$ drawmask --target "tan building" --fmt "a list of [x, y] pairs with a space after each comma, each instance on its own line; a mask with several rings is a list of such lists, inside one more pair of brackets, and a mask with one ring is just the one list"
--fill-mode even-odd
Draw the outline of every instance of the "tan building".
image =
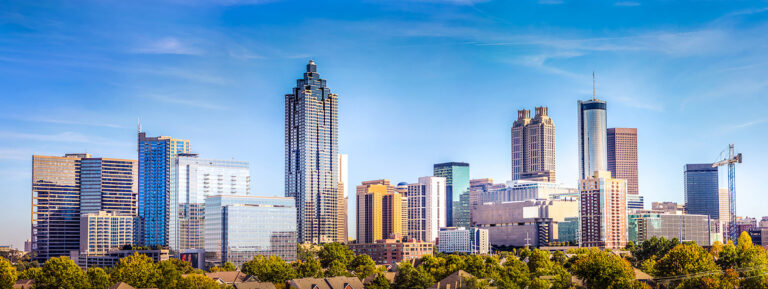
[[357, 187], [357, 241], [363, 243], [371, 243], [385, 238], [393, 234], [402, 234], [402, 195], [394, 191], [394, 187], [390, 184], [389, 180], [382, 179], [380, 180], [366, 181]]
[[652, 205], [652, 211], [657, 211], [662, 212], [668, 214], [684, 214], [685, 212], [685, 208], [683, 204], [679, 204], [675, 202], [653, 202]]
[[639, 195], [638, 174], [638, 157], [637, 128], [609, 128], [607, 131], [607, 139], [608, 169], [614, 178], [627, 180], [627, 194], [635, 195]]
[[578, 216], [578, 201], [574, 198], [569, 199], [531, 200], [511, 202], [485, 203], [475, 206], [473, 213], [473, 222], [471, 226], [488, 230], [490, 244], [495, 245], [520, 247], [525, 246], [544, 246], [554, 242], [575, 242], [577, 228], [575, 220]]
[[133, 229], [135, 216], [126, 215], [118, 215], [104, 211], [100, 211], [96, 213], [82, 214], [80, 221], [80, 254], [104, 254], [123, 245], [132, 245], [134, 242], [134, 231]]
[[535, 117], [531, 119], [529, 110], [518, 110], [518, 118], [513, 124], [511, 131], [512, 157], [512, 180], [524, 180], [548, 182], [555, 182], [555, 126], [552, 120], [548, 115], [548, 107], [535, 107]]
[[369, 255], [377, 265], [390, 265], [404, 261], [408, 261], [421, 258], [425, 255], [431, 255], [433, 252], [434, 243], [419, 241], [411, 239], [404, 241], [399, 237], [394, 239], [388, 239], [378, 240], [372, 243], [355, 243], [349, 245], [350, 249], [357, 255], [364, 254]]
[[348, 184], [348, 155], [344, 154], [339, 154], [339, 161], [338, 197], [338, 206], [337, 210], [338, 218], [337, 222], [339, 223], [337, 242], [346, 243], [348, 239], [348, 192], [347, 188]]
[[627, 181], [622, 179], [613, 179], [609, 171], [596, 171], [592, 177], [580, 181], [580, 195], [579, 199], [580, 205], [580, 247], [596, 247], [614, 249], [623, 248], [627, 243], [627, 201], [626, 197]]
[[729, 192], [727, 188], [718, 188], [718, 194], [719, 220], [722, 221], [730, 222], [730, 203]]

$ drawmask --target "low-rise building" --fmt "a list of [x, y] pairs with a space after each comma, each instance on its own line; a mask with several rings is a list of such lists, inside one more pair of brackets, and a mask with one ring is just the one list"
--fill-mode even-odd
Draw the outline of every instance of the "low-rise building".
[[488, 203], [475, 206], [472, 226], [488, 230], [490, 243], [494, 245], [505, 246], [543, 246], [556, 242], [575, 243], [577, 239], [578, 219], [578, 201], [573, 199], [556, 199], [554, 200], [530, 200], [514, 202]]
[[426, 242], [413, 239], [402, 241], [399, 239], [382, 239], [372, 243], [353, 243], [348, 245], [353, 252], [357, 255], [365, 254], [370, 256], [377, 265], [389, 265], [421, 258], [423, 255], [432, 255], [434, 245], [430, 242]]
[[457, 253], [480, 254], [486, 254], [490, 253], [490, 246], [488, 234], [488, 230], [479, 228], [449, 227], [441, 228], [438, 235], [438, 251], [442, 253]]
[[748, 232], [750, 236], [752, 239], [753, 244], [763, 246], [761, 247], [768, 248], [768, 227], [760, 227], [758, 228], [754, 228], [749, 230]]
[[76, 250], [70, 252], [70, 259], [74, 260], [81, 268], [97, 267], [106, 268], [115, 266], [122, 258], [128, 257], [136, 253], [150, 257], [154, 262], [158, 262], [169, 259], [169, 249], [142, 249], [132, 250], [134, 249], [124, 250], [116, 249], [100, 254], [93, 255], [84, 253], [82, 254]]
[[105, 212], [107, 211], [100, 211], [97, 213], [90, 213], [81, 215], [80, 222], [80, 254], [96, 255], [105, 253], [121, 246], [134, 244], [134, 225], [135, 217], [128, 215], [121, 215]]
[[710, 225], [710, 218], [706, 215], [682, 214], [648, 213], [628, 214], [628, 240], [638, 244], [653, 237], [663, 237], [667, 239], [671, 239], [676, 238], [681, 241], [694, 241], [701, 246], [711, 246]]
[[652, 205], [652, 210], [656, 211], [660, 211], [666, 214], [682, 214], [685, 212], [685, 208], [684, 204], [679, 204], [675, 202], [653, 202]]
[[567, 187], [560, 184], [545, 182], [517, 180], [508, 182], [506, 186], [494, 185], [489, 184], [483, 185], [479, 180], [476, 184], [473, 198], [477, 204], [492, 202], [505, 202], [522, 201], [534, 199], [549, 199], [562, 196], [575, 196], [579, 194], [576, 188]]

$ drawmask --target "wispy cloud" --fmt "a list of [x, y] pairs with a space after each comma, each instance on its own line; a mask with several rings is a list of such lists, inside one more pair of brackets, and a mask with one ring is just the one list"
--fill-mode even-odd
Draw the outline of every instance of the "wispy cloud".
[[167, 54], [190, 55], [198, 55], [202, 54], [202, 51], [174, 37], [167, 37], [145, 42], [139, 44], [130, 51], [134, 53], [147, 54]]
[[253, 59], [264, 59], [265, 57], [261, 55], [254, 53], [248, 49], [240, 46], [236, 46], [238, 47], [232, 47], [228, 49], [228, 52], [229, 56], [233, 58], [246, 60]]
[[734, 129], [738, 129], [750, 127], [755, 125], [762, 124], [768, 122], [768, 120], [766, 119], [756, 119], [758, 120], [754, 120], [743, 123], [738, 124], [730, 126], [730, 128]]
[[209, 102], [203, 100], [177, 97], [165, 94], [147, 94], [143, 95], [154, 100], [171, 104], [176, 104], [194, 107], [213, 110], [226, 110], [226, 107]]
[[83, 143], [110, 146], [125, 146], [125, 143], [115, 141], [111, 139], [95, 136], [90, 136], [68, 131], [59, 133], [47, 134], [26, 133], [22, 133], [10, 131], [0, 131], [0, 139], [15, 141], [21, 141], [28, 140], [32, 141], [51, 142], [78, 143]]
[[642, 5], [638, 2], [632, 1], [620, 1], [614, 3], [614, 6], [623, 7], [633, 7]]
[[511, 61], [512, 63], [519, 64], [535, 68], [548, 73], [557, 74], [573, 78], [581, 77], [579, 75], [553, 66], [548, 62], [558, 59], [565, 59], [577, 57], [584, 54], [577, 52], [565, 52], [558, 52], [547, 54], [540, 54], [523, 56], [516, 61]]
[[74, 120], [58, 119], [54, 118], [42, 117], [29, 117], [9, 116], [3, 117], [3, 118], [16, 120], [30, 122], [35, 122], [57, 124], [72, 125], [91, 126], [113, 128], [124, 128], [121, 126], [116, 124], [103, 122], [89, 122]]

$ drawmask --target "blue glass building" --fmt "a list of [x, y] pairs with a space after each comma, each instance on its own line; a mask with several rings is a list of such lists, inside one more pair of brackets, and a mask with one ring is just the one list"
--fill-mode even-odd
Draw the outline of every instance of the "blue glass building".
[[139, 204], [138, 209], [139, 220], [137, 225], [138, 243], [145, 246], [159, 245], [168, 246], [170, 210], [171, 176], [171, 160], [179, 154], [190, 152], [190, 140], [175, 139], [167, 136], [153, 137], [146, 137], [146, 133], [139, 131], [138, 139], [139, 188], [138, 200]]
[[691, 214], [707, 215], [712, 219], [719, 219], [720, 213], [718, 183], [718, 169], [710, 164], [686, 164], [684, 175], [684, 185], [686, 213]]
[[464, 227], [468, 228], [470, 224], [469, 199], [469, 190], [470, 186], [469, 177], [469, 164], [461, 162], [449, 162], [434, 165], [434, 177], [446, 177], [446, 218], [448, 227]]

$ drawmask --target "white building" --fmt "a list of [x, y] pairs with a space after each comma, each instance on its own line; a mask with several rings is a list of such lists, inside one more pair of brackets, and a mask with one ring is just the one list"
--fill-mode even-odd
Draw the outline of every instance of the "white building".
[[446, 202], [446, 178], [429, 176], [419, 178], [418, 183], [408, 184], [407, 200], [408, 222], [407, 235], [412, 238], [423, 241], [430, 242], [434, 242], [438, 235], [439, 228], [445, 227], [447, 223]]
[[204, 249], [204, 206], [206, 197], [214, 195], [248, 195], [250, 190], [250, 174], [248, 162], [241, 161], [204, 159], [198, 158], [196, 154], [180, 154], [171, 161], [171, 192], [169, 224], [169, 244], [172, 254], [177, 254], [182, 251], [190, 249]]
[[80, 220], [80, 254], [102, 254], [107, 253], [110, 249], [115, 249], [123, 245], [132, 245], [134, 242], [134, 231], [133, 229], [135, 216], [126, 215], [117, 215], [103, 211], [96, 213], [82, 214]]
[[490, 247], [488, 230], [484, 229], [474, 228], [467, 229], [462, 227], [449, 227], [445, 228], [441, 228], [439, 232], [438, 245], [438, 251], [442, 253], [457, 253], [480, 254], [488, 254], [490, 251]]
[[478, 187], [475, 193], [476, 204], [495, 202], [493, 203], [523, 201], [537, 199], [550, 199], [562, 196], [577, 196], [579, 191], [575, 188], [569, 187], [559, 184], [547, 182], [517, 180], [508, 182], [506, 188], [501, 185], [497, 185]]

